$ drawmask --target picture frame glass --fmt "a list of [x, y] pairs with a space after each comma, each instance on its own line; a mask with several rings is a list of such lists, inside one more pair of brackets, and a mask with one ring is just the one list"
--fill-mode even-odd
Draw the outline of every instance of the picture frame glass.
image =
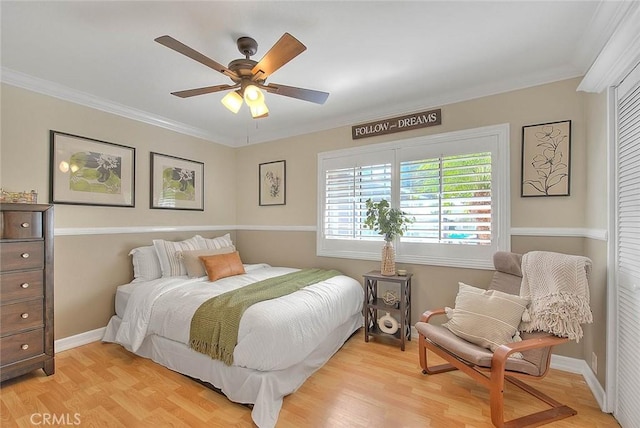
[[286, 160], [263, 163], [259, 164], [259, 206], [282, 205], [286, 205]]
[[204, 163], [163, 154], [151, 152], [151, 197], [150, 208], [155, 209], [204, 210]]
[[79, 136], [55, 131], [50, 131], [51, 148], [50, 165], [50, 202], [56, 204], [66, 204], [135, 207], [135, 148]]
[[570, 196], [571, 120], [543, 124], [523, 126], [522, 145], [521, 197], [539, 196]]

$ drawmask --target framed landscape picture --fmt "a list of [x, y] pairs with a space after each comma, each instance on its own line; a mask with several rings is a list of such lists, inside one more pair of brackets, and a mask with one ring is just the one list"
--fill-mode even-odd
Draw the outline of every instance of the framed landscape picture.
[[561, 121], [527, 126], [523, 126], [522, 145], [521, 197], [541, 196], [569, 196], [570, 190], [571, 120]]
[[103, 206], [135, 207], [135, 148], [51, 130], [50, 135], [50, 202], [56, 204], [94, 205]]
[[286, 160], [275, 161], [259, 164], [259, 206], [280, 205], [286, 205]]
[[204, 163], [163, 154], [151, 152], [151, 163], [150, 167], [151, 175], [151, 195], [150, 208], [158, 209], [195, 210], [204, 211]]

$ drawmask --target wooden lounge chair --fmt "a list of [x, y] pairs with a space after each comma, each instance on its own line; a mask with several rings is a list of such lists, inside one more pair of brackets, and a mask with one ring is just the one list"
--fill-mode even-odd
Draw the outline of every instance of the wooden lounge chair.
[[[552, 347], [566, 342], [570, 339], [555, 336], [546, 332], [521, 333], [522, 341], [504, 344], [493, 351], [464, 340], [451, 332], [448, 328], [432, 323], [433, 317], [445, 314], [445, 308], [425, 312], [415, 326], [419, 334], [419, 358], [423, 373], [431, 375], [456, 370], [462, 371], [488, 388], [490, 397], [490, 407], [492, 423], [497, 427], [521, 427], [536, 426], [575, 415], [576, 411], [562, 404], [524, 382], [522, 379], [538, 380], [543, 378], [549, 370]], [[494, 255], [494, 265], [496, 269], [489, 288], [518, 296], [522, 278], [521, 263], [522, 255], [513, 253], [499, 252]], [[509, 382], [549, 405], [549, 409], [544, 410], [508, 421], [504, 421], [504, 393], [505, 381]], [[443, 358], [448, 363], [429, 367], [428, 350]], [[523, 358], [508, 358], [518, 351]]]

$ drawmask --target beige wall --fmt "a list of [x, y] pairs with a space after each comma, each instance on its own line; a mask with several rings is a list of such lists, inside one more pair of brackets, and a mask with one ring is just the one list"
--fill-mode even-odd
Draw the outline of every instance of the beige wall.
[[[2, 85], [1, 103], [2, 123], [0, 146], [0, 185], [9, 190], [37, 190], [39, 194], [38, 202], [49, 202], [49, 131], [54, 130], [133, 147], [136, 149], [135, 208], [81, 206], [55, 204], [55, 228], [69, 228], [175, 226], [211, 226], [222, 227], [235, 224], [236, 208], [234, 188], [227, 184], [235, 181], [235, 153], [234, 149], [65, 101], [7, 85]], [[55, 338], [59, 339], [105, 326], [114, 311], [115, 286], [131, 281], [132, 270], [128, 250], [141, 245], [150, 245], [153, 238], [181, 239], [193, 236], [196, 232], [169, 233], [62, 236], [55, 236]], [[149, 210], [150, 151], [201, 161], [205, 163], [205, 211]], [[197, 232], [204, 236], [218, 236], [225, 231], [214, 232]]]
[[[585, 94], [586, 105], [585, 117], [587, 136], [586, 140], [587, 154], [586, 170], [587, 196], [585, 207], [585, 227], [607, 230], [609, 218], [609, 205], [614, 202], [613, 197], [609, 195], [608, 152], [608, 112], [607, 91], [600, 94]], [[590, 285], [591, 299], [591, 307], [595, 323], [585, 326], [584, 358], [590, 365], [592, 352], [597, 356], [597, 377], [601, 385], [605, 384], [606, 361], [607, 313], [607, 273], [608, 247], [606, 241], [587, 239], [585, 245], [585, 255], [601, 263], [594, 263]]]
[[[575, 92], [580, 78], [550, 84], [449, 105], [442, 106], [442, 125], [424, 129], [357, 140], [351, 140], [351, 127], [344, 127], [322, 132], [239, 148], [237, 174], [244, 179], [237, 181], [238, 207], [238, 225], [316, 225], [317, 163], [316, 153], [350, 147], [384, 142], [420, 136], [506, 123], [510, 124], [511, 186], [511, 226], [516, 227], [585, 227], [584, 210], [586, 194], [586, 161], [584, 103], [584, 94]], [[548, 198], [520, 198], [521, 131], [523, 125], [542, 123], [568, 119], [572, 120], [573, 140], [571, 182], [571, 196]], [[262, 207], [257, 211], [257, 164], [280, 159], [287, 159], [287, 206]]]
[[607, 164], [608, 154], [608, 133], [607, 120], [608, 114], [607, 95], [606, 91], [599, 94], [583, 94], [585, 101], [586, 147], [585, 182], [588, 190], [585, 203], [585, 226], [591, 228], [606, 229], [608, 224], [609, 185]]
[[[442, 106], [442, 126], [352, 141], [350, 126], [267, 143], [239, 148], [237, 155], [237, 174], [247, 179], [237, 181], [237, 225], [280, 225], [315, 226], [317, 213], [317, 153], [331, 150], [504, 123], [510, 124], [511, 212], [511, 226], [515, 228], [606, 228], [605, 211], [586, 213], [587, 204], [599, 205], [606, 201], [606, 192], [596, 200], [588, 197], [591, 191], [588, 186], [601, 188], [606, 181], [606, 158], [600, 154], [607, 141], [600, 139], [600, 130], [606, 122], [599, 99], [591, 100], [586, 94], [576, 91], [580, 78], [563, 81], [449, 105]], [[521, 126], [570, 119], [572, 123], [571, 193], [569, 197], [520, 198]], [[558, 354], [590, 361], [591, 352], [597, 352], [599, 361], [598, 379], [604, 386], [606, 311], [605, 306], [606, 272], [606, 242], [579, 237], [536, 236], [511, 236], [512, 251], [548, 250], [590, 256], [594, 263], [594, 274], [591, 281], [592, 307], [598, 310], [594, 324], [586, 328], [585, 338], [578, 343], [564, 345], [555, 350]], [[316, 238], [315, 232], [249, 230], [237, 230], [237, 243], [244, 260], [251, 262], [264, 261], [275, 264], [333, 267], [361, 280], [363, 272], [379, 268], [379, 262], [321, 257], [316, 256], [315, 248]], [[490, 271], [448, 268], [423, 265], [400, 265], [414, 273], [413, 286], [412, 322], [416, 322], [423, 310], [453, 304], [459, 280], [480, 286], [489, 284]], [[257, 164], [281, 159], [287, 160], [287, 205], [258, 207]], [[597, 152], [587, 163], [588, 153], [591, 148]], [[590, 136], [598, 142], [587, 142], [588, 120]], [[590, 117], [586, 117], [587, 103], [595, 104], [589, 109]], [[592, 176], [594, 168], [599, 174]]]
[[[136, 183], [135, 208], [99, 207], [72, 205], [56, 205], [55, 224], [57, 228], [71, 227], [169, 225], [208, 225], [235, 224], [236, 210], [234, 189], [227, 184], [235, 181], [235, 153], [234, 149], [118, 116], [7, 85], [2, 85], [2, 114], [0, 178], [3, 187], [16, 190], [38, 190], [40, 202], [49, 202], [49, 131], [54, 130], [136, 148]], [[205, 162], [205, 211], [149, 210], [150, 166], [150, 151]]]
[[[606, 229], [606, 98], [576, 92], [579, 78], [443, 106], [443, 124], [436, 127], [353, 141], [350, 126], [234, 149], [6, 85], [2, 85], [2, 115], [0, 184], [10, 190], [37, 189], [42, 203], [48, 201], [49, 165], [49, 129], [136, 147], [136, 208], [120, 208], [56, 205], [55, 228], [122, 226], [213, 226], [221, 229], [199, 234], [215, 237], [225, 232], [225, 226], [241, 225], [233, 237], [245, 262], [266, 262], [276, 265], [334, 267], [360, 280], [366, 271], [378, 268], [378, 262], [315, 256], [315, 231], [252, 230], [241, 226], [316, 226], [317, 201], [317, 154], [324, 151], [504, 123], [510, 124], [511, 178], [511, 227]], [[131, 263], [127, 253], [133, 247], [150, 244], [153, 238], [185, 239], [195, 232], [184, 232], [104, 235], [57, 236], [55, 240], [56, 320], [56, 340], [104, 326], [113, 311], [115, 286], [131, 280]], [[571, 197], [520, 198], [520, 154], [522, 125], [572, 119]], [[585, 238], [512, 236], [512, 250], [522, 252], [538, 249], [588, 255], [595, 262], [591, 285], [595, 324], [586, 327], [584, 340], [560, 347], [556, 353], [589, 361], [591, 352], [597, 352], [599, 361], [598, 379], [604, 385], [606, 313], [606, 242]], [[153, 151], [205, 162], [205, 212], [149, 210], [149, 151]], [[400, 264], [414, 273], [412, 322], [416, 321], [423, 310], [453, 304], [458, 280], [481, 286], [489, 283], [490, 271]], [[287, 204], [283, 206], [258, 207], [257, 167], [260, 162], [287, 160]]]
[[[116, 286], [131, 282], [132, 276], [131, 258], [128, 254], [130, 249], [151, 244], [151, 239], [163, 239], [175, 241], [186, 239], [193, 236], [196, 232], [155, 232], [155, 233], [65, 236], [57, 236], [54, 241], [55, 249], [54, 279], [55, 285], [54, 293], [55, 313], [55, 338], [58, 339], [104, 327], [114, 312]], [[219, 236], [229, 231], [218, 231], [214, 232], [198, 232], [201, 236], [210, 237]], [[230, 232], [234, 241], [236, 232]]]

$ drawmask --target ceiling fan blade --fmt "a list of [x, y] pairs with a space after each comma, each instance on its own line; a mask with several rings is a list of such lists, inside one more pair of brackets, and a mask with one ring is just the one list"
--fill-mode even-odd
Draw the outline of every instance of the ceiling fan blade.
[[301, 88], [277, 84], [270, 84], [268, 85], [261, 85], [259, 86], [268, 92], [299, 99], [319, 104], [324, 104], [330, 93], [325, 92]]
[[164, 35], [155, 39], [155, 41], [202, 64], [215, 70], [232, 78], [240, 78], [237, 74], [226, 67], [191, 48], [168, 35]]
[[288, 33], [285, 33], [253, 68], [252, 73], [254, 81], [260, 80], [264, 80], [273, 73], [285, 64], [306, 50], [306, 46], [300, 42], [294, 37]]
[[239, 85], [229, 85], [223, 84], [219, 85], [197, 88], [188, 90], [173, 92], [171, 94], [182, 98], [186, 98], [205, 94], [212, 93], [235, 88], [239, 87]]

